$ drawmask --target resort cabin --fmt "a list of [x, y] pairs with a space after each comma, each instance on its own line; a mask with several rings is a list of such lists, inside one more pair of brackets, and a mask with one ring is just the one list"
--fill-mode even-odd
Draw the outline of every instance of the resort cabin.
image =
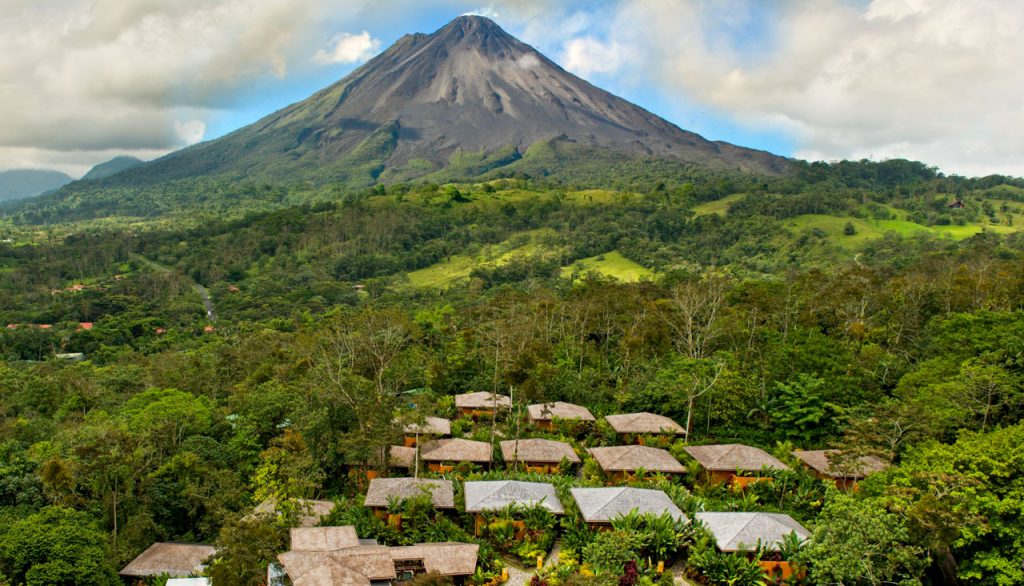
[[[803, 541], [810, 537], [810, 532], [788, 515], [776, 513], [752, 512], [698, 512], [695, 517], [707, 528], [714, 537], [717, 549], [722, 552], [730, 553], [741, 552], [752, 552], [760, 547], [763, 552], [778, 552], [782, 541], [793, 532]], [[787, 579], [792, 576], [793, 570], [789, 563], [778, 556], [763, 556], [759, 563], [768, 574]], [[777, 559], [764, 559], [764, 557], [776, 557]]]
[[[501, 481], [469, 481], [464, 484], [465, 494], [465, 512], [475, 515], [475, 526], [477, 535], [485, 523], [483, 513], [489, 511], [497, 511], [509, 506], [529, 507], [539, 505], [555, 515], [563, 515], [566, 511], [558, 498], [553, 485], [547, 483], [525, 482], [505, 480]], [[518, 521], [517, 530], [525, 532], [525, 525]]]
[[687, 521], [685, 514], [663, 491], [651, 489], [643, 489], [627, 487], [608, 487], [604, 488], [572, 488], [570, 491], [584, 519], [591, 527], [602, 528], [610, 526], [612, 521], [635, 510], [639, 514], [650, 513], [656, 515], [668, 514], [677, 521]]
[[640, 413], [609, 415], [604, 418], [616, 433], [627, 443], [643, 443], [643, 435], [660, 435], [664, 434], [679, 435], [686, 435], [686, 430], [672, 419], [661, 415], [645, 412]]
[[580, 459], [570, 444], [558, 440], [534, 439], [509, 440], [500, 442], [501, 453], [507, 467], [523, 466], [526, 472], [532, 472], [544, 474], [550, 473], [555, 474], [561, 473], [563, 463], [571, 465], [580, 464]]
[[[278, 556], [279, 564], [294, 586], [320, 586], [338, 584], [358, 584], [368, 586], [372, 584], [388, 584], [397, 577], [394, 565], [388, 547], [377, 545], [374, 541], [362, 542], [351, 525], [342, 527], [292, 528], [291, 533], [291, 550]], [[273, 575], [268, 567], [269, 584], [282, 584], [286, 582]]]
[[389, 446], [388, 463], [388, 468], [397, 470], [408, 471], [414, 469], [416, 461], [417, 447], [396, 446]]
[[408, 546], [397, 546], [389, 548], [398, 581], [407, 581], [422, 573], [436, 573], [458, 584], [462, 584], [475, 573], [478, 559], [479, 545], [459, 542], [441, 542], [439, 543], [425, 543]]
[[475, 573], [479, 546], [475, 544], [447, 542], [397, 547], [382, 546], [371, 540], [359, 540], [352, 526], [317, 528], [325, 530], [315, 534], [307, 530], [292, 530], [292, 550], [278, 556], [281, 571], [276, 569], [269, 572], [268, 584], [275, 586], [286, 583], [283, 574], [296, 586], [335, 586], [339, 585], [382, 586], [411, 579], [419, 573], [436, 572], [458, 583]]
[[153, 544], [141, 554], [120, 570], [119, 575], [133, 584], [144, 584], [148, 579], [163, 576], [174, 578], [187, 578], [200, 575], [205, 570], [205, 561], [216, 553], [215, 547], [206, 545], [165, 542], [158, 542]]
[[797, 450], [792, 452], [816, 477], [822, 480], [832, 480], [838, 488], [845, 490], [855, 488], [858, 481], [873, 473], [880, 471], [889, 466], [882, 458], [868, 455], [856, 457], [846, 457], [838, 450]]
[[379, 518], [387, 519], [390, 524], [401, 524], [401, 515], [390, 514], [389, 507], [394, 503], [401, 503], [408, 499], [426, 495], [430, 495], [432, 504], [435, 509], [455, 509], [453, 484], [450, 480], [409, 478], [378, 478], [371, 480], [369, 487], [364, 500], [364, 506], [371, 508]]
[[759, 448], [738, 444], [723, 444], [719, 445], [689, 446], [685, 448], [688, 454], [695, 459], [706, 472], [708, 485], [725, 483], [742, 488], [752, 483], [768, 480], [771, 478], [757, 475], [761, 470], [790, 470], [788, 466], [778, 459]]
[[554, 420], [590, 422], [594, 422], [595, 418], [588, 408], [578, 405], [559, 401], [550, 403], [534, 404], [527, 407], [529, 422], [539, 429], [547, 430], [552, 429]]
[[423, 423], [411, 423], [404, 426], [404, 443], [405, 447], [414, 447], [425, 436], [428, 438], [439, 438], [451, 435], [451, 421], [445, 418], [427, 416]]
[[[322, 518], [330, 514], [336, 506], [334, 502], [330, 501], [303, 499], [296, 499], [294, 503], [295, 509], [299, 514], [298, 527], [312, 527], [318, 525]], [[283, 514], [282, 509], [274, 498], [268, 498], [259, 504], [246, 518], [266, 515], [280, 518]]]
[[588, 449], [588, 453], [595, 459], [609, 480], [615, 482], [622, 482], [634, 479], [638, 471], [642, 470], [646, 472], [668, 474], [685, 474], [687, 469], [666, 450], [642, 445], [627, 445], [626, 446], [598, 447]]
[[461, 415], [471, 417], [489, 417], [502, 410], [508, 410], [512, 407], [510, 396], [494, 394], [489, 392], [475, 392], [455, 395], [455, 405], [457, 410]]
[[454, 439], [442, 439], [424, 443], [420, 448], [420, 458], [432, 473], [446, 473], [453, 470], [462, 462], [488, 467], [492, 460], [492, 447], [489, 443], [456, 438]]

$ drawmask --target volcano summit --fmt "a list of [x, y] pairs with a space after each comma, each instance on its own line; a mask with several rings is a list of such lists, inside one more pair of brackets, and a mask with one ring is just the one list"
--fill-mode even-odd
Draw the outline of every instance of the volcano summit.
[[515, 163], [534, 145], [581, 149], [594, 149], [617, 156], [658, 158], [716, 169], [776, 174], [786, 168], [786, 160], [768, 153], [707, 140], [574, 76], [485, 17], [462, 15], [431, 35], [409, 34], [340, 81], [309, 97], [221, 138], [193, 146], [113, 177], [111, 183], [151, 183], [200, 176], [240, 179], [339, 181], [357, 185], [443, 174], [474, 176]]

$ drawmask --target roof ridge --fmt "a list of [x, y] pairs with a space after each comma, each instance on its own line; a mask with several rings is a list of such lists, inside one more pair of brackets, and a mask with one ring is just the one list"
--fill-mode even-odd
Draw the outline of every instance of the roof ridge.
[[612, 487], [616, 490], [612, 491], [608, 491], [612, 494], [605, 503], [595, 511], [595, 515], [601, 513], [608, 507], [617, 499], [627, 490], [638, 490], [631, 487]]

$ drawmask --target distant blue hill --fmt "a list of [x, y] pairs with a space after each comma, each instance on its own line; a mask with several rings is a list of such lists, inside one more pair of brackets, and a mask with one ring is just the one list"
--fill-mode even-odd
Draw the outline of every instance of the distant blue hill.
[[71, 177], [61, 172], [49, 170], [36, 170], [27, 169], [23, 170], [13, 170], [0, 172], [0, 201], [6, 201], [30, 198], [58, 188], [73, 181]]

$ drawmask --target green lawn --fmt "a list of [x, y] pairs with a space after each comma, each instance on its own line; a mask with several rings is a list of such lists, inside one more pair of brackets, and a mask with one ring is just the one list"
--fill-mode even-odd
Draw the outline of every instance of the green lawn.
[[571, 265], [562, 268], [562, 278], [570, 278], [577, 269], [581, 275], [591, 271], [596, 271], [607, 277], [611, 277], [624, 282], [637, 282], [644, 278], [653, 276], [653, 271], [625, 257], [615, 250], [605, 254], [578, 260]]
[[[806, 214], [784, 220], [784, 225], [797, 232], [818, 228], [825, 233], [832, 242], [847, 248], [855, 248], [870, 240], [879, 238], [889, 231], [905, 237], [918, 233], [928, 233], [933, 235], [949, 237], [958, 240], [964, 239], [985, 230], [1002, 234], [1017, 232], [1017, 227], [976, 223], [968, 223], [962, 226], [955, 225], [939, 226], [926, 226], [900, 219], [878, 220], [865, 218], [839, 217], [815, 214]], [[856, 233], [849, 236], [844, 234], [844, 229], [848, 221], [854, 225]]]
[[410, 285], [419, 288], [447, 288], [459, 280], [468, 278], [475, 267], [482, 266], [499, 266], [518, 256], [532, 256], [549, 252], [550, 248], [542, 242], [546, 237], [555, 234], [551, 229], [539, 229], [518, 233], [502, 243], [483, 246], [477, 255], [453, 255], [447, 260], [407, 274]]
[[735, 202], [743, 198], [746, 194], [740, 193], [727, 196], [720, 199], [702, 203], [694, 206], [693, 210], [697, 216], [714, 213], [724, 216], [727, 212], [730, 205]]

